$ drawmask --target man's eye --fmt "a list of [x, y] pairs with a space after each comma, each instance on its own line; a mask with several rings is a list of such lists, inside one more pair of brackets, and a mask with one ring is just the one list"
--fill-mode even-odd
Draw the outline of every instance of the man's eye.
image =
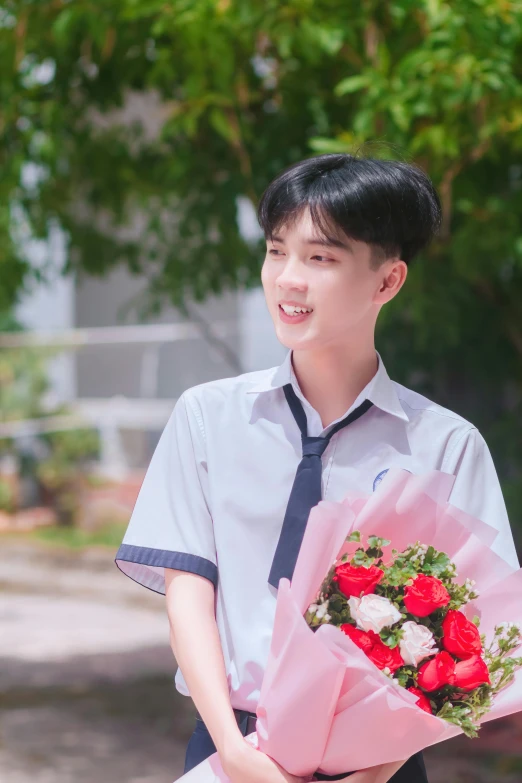
[[[335, 259], [329, 257], [317, 255], [316, 255], [311, 258], [314, 259], [318, 259], [323, 262], [326, 263], [335, 263]], [[274, 248], [268, 250], [268, 254], [270, 254], [274, 256], [278, 256], [283, 255], [280, 251]]]

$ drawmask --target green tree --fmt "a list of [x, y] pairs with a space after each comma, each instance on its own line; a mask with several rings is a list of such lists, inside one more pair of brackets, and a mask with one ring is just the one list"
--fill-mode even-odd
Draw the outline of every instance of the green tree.
[[[373, 148], [376, 155], [400, 156], [418, 163], [433, 177], [443, 199], [444, 221], [439, 239], [412, 268], [407, 287], [380, 318], [379, 341], [395, 376], [465, 415], [481, 428], [494, 453], [514, 519], [522, 517], [522, 440], [520, 436], [522, 369], [522, 153], [522, 1], [512, 0], [398, 0], [349, 3], [338, 0], [191, 0], [11, 1], [0, 12], [0, 306], [10, 303], [29, 271], [15, 238], [25, 220], [35, 236], [44, 236], [54, 221], [63, 227], [69, 239], [68, 268], [101, 275], [119, 263], [149, 277], [152, 308], [167, 297], [181, 308], [188, 294], [200, 300], [227, 287], [258, 284], [263, 245], [246, 243], [239, 234], [236, 218], [236, 197], [243, 194], [255, 203], [269, 180], [285, 165], [319, 151], [356, 150], [366, 142], [383, 141], [390, 146]], [[129, 122], [129, 96], [149, 96], [142, 122]], [[157, 120], [158, 133], [146, 133], [150, 119]], [[33, 177], [23, 175], [31, 161]]]

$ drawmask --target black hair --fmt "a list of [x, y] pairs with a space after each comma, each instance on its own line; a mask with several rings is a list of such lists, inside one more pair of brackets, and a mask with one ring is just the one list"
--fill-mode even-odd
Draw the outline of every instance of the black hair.
[[289, 166], [270, 182], [262, 196], [257, 211], [258, 220], [266, 239], [271, 239], [282, 226], [292, 225], [308, 206], [313, 224], [325, 239], [342, 241], [342, 235], [369, 244], [372, 248], [372, 266], [376, 267], [387, 258], [398, 257], [408, 264], [429, 243], [440, 227], [441, 219], [441, 207], [438, 195], [429, 177], [418, 167], [409, 163], [382, 159], [358, 157], [345, 153], [328, 153], [305, 159]]

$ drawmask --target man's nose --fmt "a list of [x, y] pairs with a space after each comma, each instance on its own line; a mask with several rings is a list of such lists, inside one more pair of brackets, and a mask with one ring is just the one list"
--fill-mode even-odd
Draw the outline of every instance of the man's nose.
[[278, 286], [282, 289], [294, 289], [301, 290], [305, 289], [307, 285], [302, 265], [297, 258], [293, 256], [289, 256], [285, 262], [283, 267], [276, 281]]

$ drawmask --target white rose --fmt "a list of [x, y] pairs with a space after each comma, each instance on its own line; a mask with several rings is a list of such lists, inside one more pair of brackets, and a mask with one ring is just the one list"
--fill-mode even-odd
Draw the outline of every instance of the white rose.
[[369, 594], [361, 598], [351, 597], [348, 600], [351, 616], [356, 622], [357, 627], [362, 630], [367, 631], [371, 630], [378, 634], [384, 628], [392, 625], [401, 619], [401, 614], [388, 598], [373, 594]]
[[399, 647], [401, 655], [406, 664], [417, 666], [419, 662], [434, 655], [439, 650], [435, 645], [435, 640], [430, 630], [424, 626], [411, 621], [407, 621], [402, 625], [403, 635], [399, 642]]

